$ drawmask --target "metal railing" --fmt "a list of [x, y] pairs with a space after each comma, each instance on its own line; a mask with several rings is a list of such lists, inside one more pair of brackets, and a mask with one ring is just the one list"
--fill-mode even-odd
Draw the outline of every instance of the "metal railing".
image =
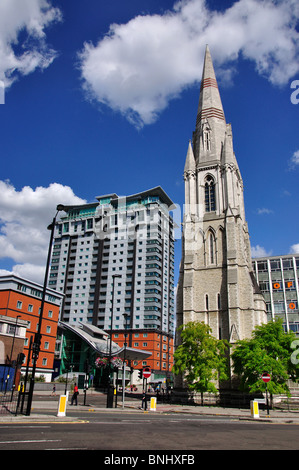
[[27, 412], [28, 396], [29, 392], [24, 392], [20, 391], [18, 392], [0, 393], [0, 415], [5, 415], [12, 414], [10, 415], [26, 414]]
[[16, 415], [17, 414], [18, 402], [18, 394], [13, 394], [11, 392], [4, 394], [0, 393], [0, 415], [12, 414]]

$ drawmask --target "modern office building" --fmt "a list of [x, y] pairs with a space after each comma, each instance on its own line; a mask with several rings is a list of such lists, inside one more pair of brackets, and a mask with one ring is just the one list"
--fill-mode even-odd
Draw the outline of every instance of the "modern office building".
[[298, 284], [299, 272], [299, 254], [290, 255], [276, 256], [256, 258], [252, 260], [253, 267], [257, 281], [266, 301], [266, 305], [268, 321], [279, 317], [283, 319], [284, 323], [284, 327], [286, 331], [292, 330], [299, 335], [299, 311], [298, 307], [299, 301], [299, 288]]
[[[135, 368], [141, 368], [145, 365], [150, 366], [156, 371], [165, 373], [171, 369], [172, 361], [175, 314], [174, 309], [174, 227], [170, 211], [174, 204], [160, 186], [131, 196], [122, 197], [112, 194], [97, 197], [95, 203], [66, 207], [65, 215], [56, 223], [49, 280], [49, 287], [63, 293], [65, 297], [60, 320], [70, 324], [89, 323], [113, 335], [113, 340], [123, 345], [126, 331], [128, 347], [132, 347], [138, 342], [138, 349], [150, 350], [148, 338], [154, 336], [162, 352], [141, 364], [135, 364]], [[136, 335], [143, 338], [143, 341], [136, 341]], [[167, 338], [165, 350], [162, 338]]]
[[[13, 357], [14, 361], [17, 346], [20, 339], [23, 346], [22, 351], [25, 355], [21, 372], [25, 372], [29, 355], [29, 372], [31, 371], [32, 365], [32, 354], [29, 353], [31, 340], [33, 341], [38, 328], [43, 288], [40, 284], [19, 277], [15, 275], [0, 276], [0, 315], [3, 323], [6, 317], [10, 327], [6, 331], [15, 330], [15, 340]], [[57, 328], [59, 318], [59, 314], [64, 295], [49, 288], [46, 291], [46, 296], [43, 313], [41, 332], [42, 338], [40, 352], [37, 361], [36, 376], [43, 375], [46, 381], [51, 381], [53, 369]], [[26, 336], [24, 340], [22, 331], [26, 324]], [[5, 356], [9, 356], [8, 349], [5, 349]]]

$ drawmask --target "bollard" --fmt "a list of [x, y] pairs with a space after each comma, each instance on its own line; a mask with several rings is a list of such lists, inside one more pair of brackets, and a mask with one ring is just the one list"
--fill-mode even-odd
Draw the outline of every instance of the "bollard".
[[59, 417], [66, 416], [66, 411], [67, 399], [67, 395], [61, 395], [59, 401], [58, 412], [57, 416]]
[[150, 411], [156, 411], [156, 397], [151, 397], [150, 406]]
[[251, 413], [251, 417], [255, 418], [259, 418], [259, 409], [258, 402], [254, 400], [250, 402]]

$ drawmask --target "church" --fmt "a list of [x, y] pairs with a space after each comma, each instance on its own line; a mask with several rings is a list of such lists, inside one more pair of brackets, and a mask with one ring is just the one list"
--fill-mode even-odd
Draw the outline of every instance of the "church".
[[209, 48], [207, 45], [205, 55], [196, 124], [192, 139], [189, 143], [184, 171], [185, 191], [185, 204], [182, 240], [182, 255], [177, 293], [177, 327], [192, 321], [204, 322], [210, 326], [214, 337], [227, 340], [232, 344], [241, 339], [249, 338], [255, 326], [267, 322], [266, 305], [253, 273], [248, 227], [246, 223], [243, 193], [243, 183], [233, 147], [232, 127], [226, 121]]

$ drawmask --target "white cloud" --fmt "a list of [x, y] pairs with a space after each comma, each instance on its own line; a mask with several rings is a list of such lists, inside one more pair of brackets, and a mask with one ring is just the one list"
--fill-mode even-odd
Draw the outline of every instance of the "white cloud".
[[299, 5], [297, 0], [279, 0], [275, 2], [268, 0], [239, 0], [224, 12], [210, 11], [204, 0], [182, 0], [175, 4], [173, 10], [166, 12], [162, 15], [151, 15], [137, 16], [126, 24], [112, 24], [107, 35], [96, 44], [86, 43], [79, 56], [83, 85], [91, 97], [121, 113], [137, 126], [153, 123], [161, 111], [166, 108], [170, 99], [179, 95], [182, 90], [201, 79], [202, 63], [205, 44], [209, 45], [215, 64], [222, 69], [221, 75], [230, 80], [235, 70], [237, 58], [240, 54], [255, 63], [257, 71], [274, 84], [280, 85], [284, 84], [299, 71], [299, 35], [295, 28], [299, 17]]
[[261, 245], [257, 245], [253, 247], [251, 247], [251, 252], [252, 258], [264, 257], [271, 256], [272, 252], [267, 252], [265, 248], [260, 246]]
[[299, 243], [295, 244], [293, 244], [290, 248], [290, 253], [293, 254], [299, 254]]
[[41, 282], [43, 282], [44, 271], [48, 249], [50, 233], [47, 229], [53, 218], [56, 212], [56, 206], [59, 204], [81, 204], [86, 202], [75, 195], [70, 187], [55, 183], [52, 184], [47, 187], [38, 187], [35, 189], [28, 187], [23, 187], [21, 191], [17, 191], [9, 182], [0, 181], [0, 259], [8, 258], [12, 259], [15, 264], [12, 269], [13, 272], [27, 278]]
[[53, 23], [62, 20], [60, 9], [52, 7], [50, 0], [1, 0], [0, 5], [0, 79], [4, 81], [6, 87], [8, 87], [17, 79], [19, 75], [26, 75], [38, 68], [44, 69], [50, 65], [56, 56], [56, 52], [47, 46], [46, 41], [45, 29]]
[[290, 170], [295, 169], [298, 165], [299, 167], [299, 150], [298, 150], [294, 152], [290, 160], [289, 164], [289, 168]]
[[263, 215], [267, 214], [268, 215], [273, 213], [274, 212], [270, 209], [266, 208], [260, 208], [258, 209], [257, 210], [257, 214], [259, 215]]

